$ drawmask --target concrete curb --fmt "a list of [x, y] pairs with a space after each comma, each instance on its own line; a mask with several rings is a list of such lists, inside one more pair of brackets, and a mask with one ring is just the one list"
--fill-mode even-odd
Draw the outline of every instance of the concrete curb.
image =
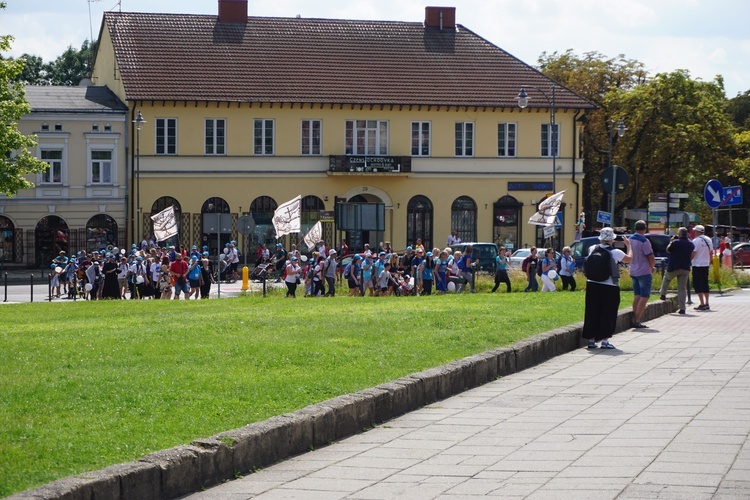
[[[519, 342], [507, 348], [499, 348], [394, 380], [376, 387], [337, 397], [305, 408], [180, 446], [151, 454], [133, 462], [115, 465], [103, 469], [61, 479], [40, 487], [10, 496], [12, 500], [50, 499], [73, 500], [114, 499], [120, 500], [175, 499], [269, 465], [368, 429], [374, 425], [496, 379], [536, 365], [580, 347], [582, 322], [547, 332]], [[675, 311], [676, 299], [649, 303], [642, 319], [646, 321]], [[632, 326], [632, 311], [625, 309], [619, 313], [616, 331], [621, 332]]]

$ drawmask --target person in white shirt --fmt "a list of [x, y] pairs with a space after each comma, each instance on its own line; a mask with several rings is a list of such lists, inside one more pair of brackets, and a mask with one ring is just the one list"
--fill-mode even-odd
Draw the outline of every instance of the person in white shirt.
[[694, 228], [695, 237], [692, 241], [695, 247], [692, 262], [692, 275], [695, 291], [699, 298], [700, 304], [693, 309], [702, 311], [710, 310], [709, 301], [709, 269], [714, 251], [712, 240], [705, 235], [705, 227], [697, 224]]

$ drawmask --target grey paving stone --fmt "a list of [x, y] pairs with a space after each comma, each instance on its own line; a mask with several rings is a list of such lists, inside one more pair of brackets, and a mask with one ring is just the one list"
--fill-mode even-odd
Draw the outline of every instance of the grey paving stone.
[[635, 483], [657, 484], [681, 486], [716, 487], [720, 484], [722, 477], [720, 474], [699, 474], [656, 472], [643, 472], [634, 479]]

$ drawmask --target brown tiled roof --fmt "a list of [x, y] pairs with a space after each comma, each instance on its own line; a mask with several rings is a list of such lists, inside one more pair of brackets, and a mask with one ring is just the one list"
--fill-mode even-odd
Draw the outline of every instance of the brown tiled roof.
[[[217, 16], [107, 12], [103, 20], [111, 36], [128, 100], [172, 100], [229, 102], [441, 105], [517, 107], [516, 97], [522, 84], [538, 86], [549, 93], [552, 80], [459, 24], [455, 31], [424, 27], [422, 23], [291, 18], [249, 17], [247, 25], [219, 23]], [[592, 108], [592, 104], [571, 91], [559, 87], [556, 102], [558, 108]], [[546, 106], [546, 101], [538, 94], [529, 106]]]

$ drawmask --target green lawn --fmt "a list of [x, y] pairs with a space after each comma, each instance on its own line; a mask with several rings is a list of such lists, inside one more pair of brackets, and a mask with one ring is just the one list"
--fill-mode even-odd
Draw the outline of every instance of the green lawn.
[[[513, 342], [559, 326], [582, 321], [584, 293], [488, 294], [434, 296], [426, 297], [284, 299], [278, 290], [265, 299], [257, 296], [217, 301], [135, 301], [25, 304], [3, 306], [2, 356], [0, 360], [0, 497], [76, 473], [136, 459], [147, 454], [296, 409], [338, 395], [377, 385], [395, 378]], [[623, 308], [629, 305], [633, 296], [623, 292]]]

